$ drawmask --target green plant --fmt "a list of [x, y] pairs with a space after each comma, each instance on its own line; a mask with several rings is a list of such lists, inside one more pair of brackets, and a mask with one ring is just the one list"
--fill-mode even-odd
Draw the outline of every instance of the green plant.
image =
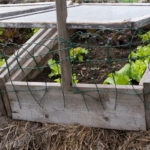
[[116, 85], [114, 84], [121, 85], [130, 85], [131, 84], [130, 81], [129, 74], [130, 64], [126, 64], [121, 70], [114, 72], [116, 73], [111, 73], [109, 74], [107, 79], [105, 80], [103, 84], [107, 84]]
[[23, 40], [21, 39], [26, 39], [26, 40], [28, 39], [36, 33], [39, 29], [40, 28], [29, 28], [25, 29], [21, 28], [20, 29], [12, 28], [0, 28], [0, 42], [3, 43], [16, 42], [16, 40], [18, 44], [18, 40], [21, 41]]
[[[51, 70], [51, 73], [47, 76], [49, 76], [49, 78], [55, 77], [57, 79], [53, 80], [58, 83], [61, 83], [61, 77], [60, 79], [61, 73], [60, 65], [55, 61], [56, 60], [50, 59], [48, 62], [48, 64]], [[73, 83], [78, 83], [78, 81], [76, 77], [76, 74], [73, 74], [72, 79]]]
[[32, 28], [32, 34], [34, 34], [38, 32], [39, 30], [39, 28]]
[[5, 63], [5, 59], [2, 59], [0, 56], [0, 67]]
[[[76, 74], [73, 74], [72, 79], [73, 84], [74, 83], [78, 83], [78, 81], [76, 77]], [[56, 81], [54, 82], [61, 83], [61, 79], [59, 78], [58, 78], [53, 81]]]
[[[56, 77], [55, 78], [57, 79], [53, 80], [58, 83], [62, 82], [61, 81], [61, 77], [60, 79], [61, 74], [61, 70], [60, 66], [54, 59], [50, 59], [48, 62], [48, 64], [51, 70], [51, 73], [47, 76], [50, 78]], [[83, 62], [84, 57], [82, 56], [88, 54], [88, 50], [84, 48], [78, 47], [76, 48], [74, 48], [70, 49], [69, 54], [70, 52], [70, 59], [72, 63], [74, 60], [78, 60], [79, 62]], [[73, 73], [72, 78], [73, 83], [78, 83], [78, 81], [75, 73], [74, 75]]]
[[59, 66], [58, 62], [57, 64], [55, 60], [51, 59], [48, 61], [48, 64], [51, 70], [51, 73], [49, 74], [49, 78], [55, 77], [61, 74], [60, 64]]
[[[139, 46], [137, 47], [137, 51], [135, 52], [134, 53], [133, 50], [129, 56], [129, 60], [130, 64], [126, 64], [121, 70], [117, 71], [113, 74], [112, 73], [108, 75], [108, 77], [104, 82], [104, 84], [108, 84], [115, 85], [113, 84], [124, 85], [130, 85], [132, 81], [140, 82], [141, 79], [149, 64], [150, 60], [150, 44], [149, 44], [145, 46]], [[150, 39], [150, 30], [147, 34], [141, 35], [142, 41], [148, 40], [149, 37]]]
[[142, 42], [145, 42], [150, 40], [150, 31], [149, 31], [146, 33], [142, 35], [140, 33], [139, 36], [142, 40]]
[[3, 28], [0, 28], [0, 37], [3, 33]]
[[131, 79], [136, 81], [139, 82], [140, 82], [141, 79], [148, 66], [148, 62], [146, 61], [144, 61], [140, 59], [141, 60], [136, 60], [135, 62], [131, 63]]
[[3, 28], [0, 28], [0, 44], [1, 42], [2, 44], [3, 40], [1, 37], [3, 34]]
[[135, 52], [132, 51], [130, 55], [129, 54], [129, 58], [131, 58], [135, 60], [138, 59], [142, 59], [144, 62], [145, 58], [148, 62], [150, 59], [150, 44], [149, 44], [145, 46], [139, 46], [137, 47], [137, 51]]
[[70, 56], [71, 62], [74, 60], [78, 60], [79, 62], [83, 62], [83, 57], [84, 59], [83, 54], [86, 54], [84, 55], [88, 54], [88, 50], [84, 48], [78, 47], [76, 48], [71, 48], [70, 51]]

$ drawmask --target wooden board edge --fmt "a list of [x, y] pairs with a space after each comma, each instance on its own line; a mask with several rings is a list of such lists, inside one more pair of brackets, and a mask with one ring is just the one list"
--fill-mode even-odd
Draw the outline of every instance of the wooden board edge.
[[[25, 82], [13, 81], [13, 83], [9, 82], [6, 83], [7, 90], [10, 90], [10, 92], [15, 92], [13, 89], [12, 84], [13, 84], [20, 94], [19, 97], [23, 97], [25, 96], [21, 96], [22, 94], [25, 95], [29, 93], [21, 93], [26, 91], [28, 89], [27, 85], [30, 86], [30, 89], [37, 90], [41, 90], [45, 89], [45, 87], [52, 92], [53, 89], [58, 91], [58, 93], [56, 91], [56, 95], [60, 92], [57, 90], [60, 90], [61, 93], [61, 85], [58, 83], [47, 83], [47, 84], [43, 82], [44, 83], [36, 82]], [[134, 121], [130, 120], [132, 123], [132, 129], [130, 126], [130, 130], [141, 130], [146, 130], [145, 116], [144, 104], [137, 99], [137, 102], [135, 96], [134, 99], [133, 104], [131, 101], [131, 105], [135, 106], [134, 105], [135, 102], [137, 104], [135, 105], [139, 108], [138, 106], [143, 109], [141, 109], [139, 110], [134, 108], [134, 115], [133, 117], [129, 117], [127, 114], [127, 119], [131, 118], [135, 118], [135, 121], [139, 121], [140, 121], [137, 126], [133, 127], [133, 124], [137, 125], [134, 122]], [[15, 107], [13, 107], [18, 105], [16, 99], [15, 101], [16, 94], [14, 93], [9, 93], [9, 95], [12, 101], [13, 108], [14, 114], [13, 113], [15, 119], [22, 119], [21, 116], [22, 113], [17, 115], [15, 114], [17, 111], [15, 113]], [[129, 108], [126, 106], [130, 105], [130, 95], [127, 95], [127, 98], [126, 96], [120, 101], [122, 101], [120, 106], [122, 107], [123, 105], [124, 109], [123, 110], [125, 110], [125, 108]], [[91, 88], [92, 89], [96, 91], [94, 92], [97, 92], [97, 88], [93, 83], [90, 88], [89, 86], [88, 88], [89, 84], [78, 84], [78, 88], [81, 88], [83, 91]], [[72, 97], [76, 96], [74, 100], [76, 101], [78, 96], [81, 97], [78, 99], [82, 99], [80, 94], [73, 93], [68, 92], [70, 93], [65, 93], [66, 95], [69, 94], [68, 100], [70, 101], [70, 95]], [[37, 117], [33, 117], [32, 118], [32, 119], [26, 116], [24, 119], [29, 120], [29, 118], [32, 120], [29, 121], [36, 121], [41, 119]], [[139, 92], [142, 92], [143, 90], [141, 86], [137, 86], [136, 90]], [[105, 85], [105, 89], [107, 90], [107, 93], [113, 87]], [[128, 86], [128, 88], [127, 89], [132, 93], [134, 93], [134, 91], [133, 88], [131, 91], [132, 86]], [[37, 104], [33, 105], [32, 104], [32, 109], [38, 110]], [[126, 91], [125, 87], [121, 86], [120, 85], [120, 89], [123, 91]], [[128, 129], [129, 131], [129, 126], [131, 125], [126, 124], [126, 130]], [[118, 129], [125, 129], [125, 126], [124, 128], [120, 126], [119, 125]], [[48, 113], [44, 108], [43, 112], [46, 114]], [[125, 105], [125, 100], [128, 99], [128, 103], [126, 104]], [[61, 113], [65, 113], [63, 107], [61, 112]], [[56, 108], [54, 109], [58, 110], [57, 105], [55, 105]], [[102, 91], [102, 95], [104, 94], [105, 96], [108, 94], [105, 94]], [[105, 99], [103, 99], [103, 100], [107, 102], [107, 98]], [[94, 95], [95, 95], [93, 91], [91, 94]], [[76, 112], [73, 113], [77, 113], [75, 110], [77, 109], [72, 109]], [[130, 106], [130, 111], [132, 111], [132, 109]], [[139, 118], [138, 119], [138, 114], [141, 117]], [[30, 97], [28, 103], [29, 104], [30, 102]], [[114, 99], [114, 95], [113, 93], [113, 98], [111, 99]], [[24, 106], [26, 107], [27, 106], [26, 103]], [[31, 102], [33, 99], [34, 98], [31, 98]], [[25, 104], [25, 99], [24, 98], [24, 102]], [[20, 118], [17, 117], [20, 115]], [[117, 129], [117, 126], [114, 128]], [[36, 91], [34, 94], [36, 95]], [[20, 99], [20, 103], [22, 100]], [[81, 108], [81, 112], [83, 111]], [[115, 109], [113, 112], [115, 113]], [[108, 113], [110, 112], [112, 111], [108, 111]], [[102, 115], [103, 117], [103, 113], [102, 111]], [[44, 119], [44, 115], [43, 117], [42, 119]], [[89, 92], [87, 95], [90, 94]], [[21, 109], [24, 108], [23, 106]], [[59, 96], [58, 99], [60, 99]], [[111, 105], [111, 103], [108, 104]], [[70, 108], [69, 105], [68, 108]], [[106, 115], [107, 116], [105, 113], [104, 116]], [[80, 118], [79, 121], [82, 117], [81, 118], [78, 116]], [[39, 95], [38, 93], [37, 96]], [[131, 97], [133, 98], [132, 95]], [[57, 116], [56, 114], [55, 117]], [[121, 117], [120, 120], [121, 122]], [[99, 86], [101, 86], [100, 84]], [[49, 91], [48, 93], [50, 93]], [[54, 93], [53, 95], [55, 95]], [[31, 109], [30, 111], [32, 111]], [[22, 112], [24, 112], [23, 110]], [[34, 114], [32, 115], [34, 116]], [[136, 115], [137, 113], [137, 117]], [[141, 120], [142, 118], [142, 122]], [[20, 90], [22, 91], [19, 91]], [[42, 110], [41, 111], [42, 113]], [[88, 114], [88, 111], [87, 112]], [[130, 114], [131, 116], [131, 113]]]
[[150, 72], [150, 67], [149, 69], [150, 65], [150, 63], [144, 74], [139, 84], [139, 85], [143, 85], [143, 83], [148, 79], [146, 78], [150, 78], [149, 74]]
[[[10, 79], [8, 80], [14, 80], [12, 81], [16, 80], [15, 81], [19, 80], [23, 80], [32, 70], [30, 69], [24, 70], [24, 73], [27, 75], [23, 77], [21, 73], [23, 72], [19, 69], [20, 70], [18, 70], [14, 73], [12, 75]], [[47, 41], [44, 43], [45, 47], [42, 46], [35, 50], [37, 51], [33, 53], [35, 54], [33, 55], [38, 56], [42, 53], [42, 51], [46, 49], [48, 51], [50, 50], [45, 46], [49, 45], [51, 50], [51, 48], [54, 48], [52, 47], [56, 45], [56, 41], [54, 44], [54, 41], [49, 40]], [[23, 68], [30, 66], [30, 68], [32, 64], [32, 67], [35, 67], [36, 65], [33, 59], [34, 58], [28, 58], [30, 59], [26, 60], [27, 61], [23, 64], [22, 65]], [[46, 56], [42, 56], [40, 57], [36, 57], [36, 63], [40, 63], [45, 57], [46, 59]], [[55, 33], [51, 35], [51, 38], [54, 39], [57, 37], [57, 32], [53, 32]]]
[[[11, 65], [11, 64], [14, 60], [17, 55], [19, 57], [24, 51], [24, 49], [27, 49], [30, 45], [30, 43], [34, 43], [37, 39], [37, 38], [41, 36], [41, 34], [43, 34], [45, 30], [46, 29], [41, 29], [35, 34], [26, 42], [25, 43], [21, 48], [17, 51], [7, 60], [7, 64], [10, 65]], [[7, 69], [6, 63], [5, 65], [4, 63], [0, 69], [0, 73], [1, 73], [5, 70]]]
[[[25, 59], [24, 58], [29, 56], [29, 54], [31, 54], [33, 50], [36, 52], [35, 50], [38, 50], [39, 47], [40, 49], [41, 45], [37, 45], [33, 43], [34, 44], [31, 44], [25, 52], [24, 48], [23, 47], [22, 52], [19, 56], [18, 55], [19, 59], [17, 62], [17, 59], [16, 61], [14, 56], [14, 59], [12, 57], [13, 61], [14, 60], [11, 64], [9, 67], [9, 71], [12, 76], [13, 74], [13, 73], [17, 71], [18, 62], [19, 61], [19, 65], [21, 66], [25, 63]], [[41, 35], [40, 33], [40, 37], [37, 38], [35, 42], [36, 43], [38, 43], [44, 39], [49, 37], [50, 36], [54, 34], [52, 33], [54, 33], [56, 29], [52, 28], [54, 29], [50, 29], [45, 32], [44, 31]], [[5, 78], [6, 82], [10, 77], [8, 73], [8, 69], [6, 68], [0, 75], [1, 77]], [[36, 49], [35, 48], [36, 46]], [[14, 69], [15, 68], [17, 69]]]
[[[26, 86], [24, 85], [35, 86], [45, 86], [45, 84], [48, 86], [57, 87], [61, 87], [61, 84], [60, 83], [52, 82], [34, 82], [18, 81], [9, 81], [5, 83], [7, 84], [5, 85], [19, 85]], [[113, 85], [111, 85], [97, 84], [98, 85], [94, 84], [78, 83], [79, 84], [74, 84], [73, 87], [78, 88], [88, 89], [89, 87], [89, 89], [94, 88], [100, 88], [111, 89], [115, 89], [115, 86]], [[127, 89], [129, 90], [134, 89], [138, 90], [143, 91], [143, 86], [137, 85], [133, 86], [131, 85], [117, 85], [116, 88], [119, 89], [125, 89], [123, 90]]]
[[146, 125], [148, 130], [150, 130], [150, 72], [149, 70], [145, 77], [143, 82], [143, 86], [144, 90], [143, 88], [144, 93], [145, 107], [146, 121]]
[[144, 87], [144, 96], [145, 110], [146, 126], [147, 130], [150, 130], [150, 83], [143, 83]]
[[5, 111], [6, 109], [6, 113], [8, 117], [12, 117], [12, 115], [10, 103], [7, 92], [5, 85], [5, 82], [3, 78], [0, 78], [0, 88], [1, 92], [0, 93], [2, 97], [2, 99], [4, 106]]
[[1, 94], [1, 91], [0, 94], [0, 116], [6, 116], [6, 114], [7, 116], [6, 111], [3, 101]]

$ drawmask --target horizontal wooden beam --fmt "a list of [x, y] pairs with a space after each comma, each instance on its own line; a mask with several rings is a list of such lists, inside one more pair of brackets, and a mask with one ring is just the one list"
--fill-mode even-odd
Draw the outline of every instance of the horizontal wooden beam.
[[[106, 128], [112, 129], [127, 130], [146, 130], [145, 111], [143, 102], [139, 100], [139, 97], [135, 94], [142, 94], [143, 90], [143, 86], [134, 86], [134, 90], [132, 86], [117, 86], [118, 93], [117, 94], [117, 102], [116, 99], [115, 86], [105, 85], [98, 85], [99, 93], [98, 95], [97, 88], [94, 84], [78, 84], [74, 87], [77, 88], [77, 94], [75, 91], [65, 92], [65, 100], [64, 97], [60, 84], [56, 83], [28, 82], [20, 82], [14, 81], [13, 84], [18, 93], [15, 93], [13, 88], [12, 83], [6, 83], [7, 90], [11, 101], [12, 115], [14, 119], [34, 121], [37, 122], [44, 122], [59, 123], [72, 124], [76, 123], [87, 126]], [[18, 95], [21, 106], [21, 109], [16, 98], [16, 94]], [[29, 88], [33, 92], [29, 93]], [[66, 105], [64, 107], [64, 100]], [[116, 110], [115, 107], [116, 103], [117, 105]], [[101, 104], [102, 101], [103, 107]]]
[[[94, 29], [113, 28], [140, 28], [149, 25], [150, 16], [149, 13], [150, 13], [149, 9], [150, 5], [148, 4], [79, 4], [75, 5], [68, 6], [68, 11], [69, 15], [67, 19], [67, 28], [83, 29]], [[50, 11], [43, 11], [36, 13], [30, 13], [30, 14], [14, 16], [14, 18], [10, 17], [1, 19], [0, 22], [0, 26], [3, 27], [18, 27], [16, 28], [25, 27], [23, 28], [32, 27], [39, 27], [43, 28], [56, 27], [57, 22], [56, 17], [56, 11], [51, 9]], [[97, 14], [103, 14], [99, 16]], [[36, 18], [40, 18], [41, 19], [36, 19]], [[107, 14], [108, 12], [108, 15], [104, 15]], [[48, 17], [43, 17], [46, 16]], [[49, 17], [50, 19], [47, 18]]]

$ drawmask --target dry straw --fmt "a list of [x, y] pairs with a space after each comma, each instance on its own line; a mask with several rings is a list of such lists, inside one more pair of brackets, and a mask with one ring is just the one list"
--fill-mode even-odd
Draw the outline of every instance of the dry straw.
[[26, 122], [21, 121], [15, 122], [13, 121], [9, 121], [9, 125], [5, 126], [5, 127], [0, 129], [0, 150], [149, 150], [150, 148], [150, 131], [144, 132], [130, 132], [110, 130], [106, 130], [98, 128], [90, 128], [77, 125], [67, 125], [49, 124], [45, 124]]

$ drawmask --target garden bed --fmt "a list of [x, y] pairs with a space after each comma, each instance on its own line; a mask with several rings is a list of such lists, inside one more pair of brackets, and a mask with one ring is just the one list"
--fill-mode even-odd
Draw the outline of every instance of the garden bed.
[[[72, 65], [73, 74], [75, 73], [76, 74], [76, 78], [78, 81], [78, 83], [99, 84], [103, 84], [104, 80], [109, 76], [107, 75], [111, 73], [119, 70], [128, 63], [128, 57], [130, 54], [131, 50], [135, 52], [137, 45], [142, 44], [140, 39], [136, 36], [134, 37], [134, 41], [131, 45], [131, 49], [127, 44], [130, 42], [132, 33], [128, 33], [129, 35], [123, 35], [123, 31], [117, 34], [116, 36], [117, 33], [109, 31], [103, 32], [97, 34], [98, 37], [96, 39], [96, 34], [92, 34], [90, 33], [95, 31], [93, 30], [92, 30], [88, 32], [85, 30], [81, 30], [83, 31], [78, 31], [72, 35], [73, 39], [71, 37], [70, 45], [73, 45], [74, 48], [74, 50], [71, 55], [75, 55], [77, 56], [72, 56], [70, 57], [74, 57], [71, 63]], [[45, 68], [44, 66], [44, 71], [34, 78], [27, 77], [25, 81], [44, 82], [55, 82], [55, 80], [59, 77], [61, 76], [58, 75], [54, 76], [53, 75], [51, 79], [49, 76], [52, 71], [51, 67], [49, 66], [47, 61]], [[58, 65], [59, 61], [59, 51], [56, 50], [51, 56], [51, 59], [57, 63]], [[106, 43], [107, 44], [108, 39], [111, 39], [107, 49]], [[138, 85], [138, 82], [134, 81], [133, 82], [134, 85]], [[79, 60], [78, 57], [82, 57], [83, 60]], [[108, 62], [108, 56], [111, 62]], [[27, 76], [31, 76], [32, 72]], [[119, 40], [116, 38], [120, 38]], [[73, 49], [73, 48], [69, 48], [69, 49]], [[125, 33], [126, 34], [127, 30]]]
[[[16, 71], [11, 78], [12, 82], [10, 80], [5, 84], [8, 94], [12, 111], [12, 115], [13, 119], [26, 120], [38, 122], [42, 122], [63, 123], [67, 124], [78, 123], [82, 125], [89, 126], [105, 128], [113, 129], [128, 130], [145, 130], [149, 128], [149, 124], [146, 119], [148, 114], [145, 107], [144, 100], [148, 95], [144, 95], [145, 90], [148, 90], [148, 87], [144, 86], [145, 84], [149, 85], [149, 81], [146, 81], [148, 77], [148, 69], [144, 76], [140, 85], [113, 85], [95, 84], [95, 82], [92, 82], [94, 84], [89, 84], [92, 80], [86, 83], [83, 79], [83, 83], [78, 83], [73, 85], [72, 90], [68, 91], [63, 90], [60, 83], [48, 82], [54, 80], [49, 80], [47, 77], [50, 72], [43, 70], [45, 68], [51, 69], [47, 65], [48, 59], [53, 58], [55, 53], [50, 53], [44, 48], [39, 49], [37, 54], [35, 54], [35, 60], [30, 58], [26, 60], [26, 63], [21, 68], [29, 68], [24, 70], [24, 72], [21, 70]], [[116, 58], [121, 56], [117, 56], [118, 50], [110, 49], [114, 51], [111, 54]], [[97, 56], [93, 50], [92, 52], [93, 58], [98, 57], [105, 57], [101, 53]], [[44, 45], [54, 46], [52, 41], [44, 44]], [[122, 52], [122, 57], [126, 57], [128, 54]], [[115, 71], [121, 68], [124, 64], [120, 66], [115, 68]], [[58, 50], [56, 46], [51, 50]], [[39, 54], [43, 54], [41, 58], [39, 60]], [[37, 61], [38, 63], [38, 68], [35, 62]], [[77, 63], [73, 67], [77, 68]], [[46, 72], [44, 77], [42, 72]], [[82, 78], [78, 80], [82, 81]], [[123, 51], [126, 49], [128, 51], [126, 47]]]
[[[30, 29], [14, 29], [16, 28], [10, 29], [4, 28], [0, 28], [0, 80], [1, 84], [0, 87], [2, 97], [1, 95], [0, 98], [0, 115], [4, 115], [6, 113], [5, 108], [5, 106], [7, 110], [7, 108], [3, 103], [3, 99], [5, 96], [5, 101], [8, 107], [9, 104], [7, 96], [3, 93], [5, 90], [4, 84], [7, 80], [10, 75], [11, 75], [11, 70], [9, 75], [7, 67], [8, 66], [15, 60], [16, 55], [20, 56], [19, 55], [21, 54], [22, 50], [18, 51], [18, 50], [20, 47], [19, 45], [25, 44], [24, 48], [26, 48], [28, 47], [28, 43], [31, 41], [33, 41], [33, 39], [29, 40], [33, 33], [32, 31], [34, 30]], [[11, 112], [9, 111], [7, 113], [9, 117], [11, 114]], [[27, 34], [25, 36], [25, 33], [29, 33]], [[27, 43], [25, 43], [26, 41], [27, 41]], [[15, 41], [15, 45], [14, 43]]]
[[[76, 72], [78, 82], [81, 83], [85, 83], [92, 84], [96, 83], [98, 84], [102, 84], [107, 77], [110, 72], [111, 74], [111, 71], [115, 71], [119, 70], [124, 66], [127, 61], [122, 61], [120, 62], [114, 62], [112, 68], [111, 68], [110, 64], [106, 62], [102, 63], [96, 62], [87, 63], [83, 62], [79, 63], [75, 63], [73, 66], [73, 70], [75, 74]], [[46, 67], [42, 73], [40, 73], [40, 75], [33, 79], [28, 81], [33, 81], [38, 82], [36, 81], [43, 82], [55, 82], [53, 81], [57, 78], [49, 78], [48, 76], [51, 72], [51, 71], [50, 67]], [[106, 52], [106, 48], [93, 48], [95, 49], [91, 49], [90, 58], [91, 59], [99, 60], [97, 59], [103, 60], [105, 57], [107, 60]], [[114, 48], [110, 49], [110, 55], [117, 59], [118, 58], [127, 58], [128, 54], [129, 56], [129, 51], [128, 51], [125, 49], [117, 49]]]
[[[48, 38], [50, 33], [54, 33], [54, 30], [49, 29], [47, 32], [43, 29], [41, 29], [29, 39], [26, 43], [22, 45], [22, 47], [19, 46], [15, 44], [13, 44], [7, 47], [4, 44], [4, 50], [3, 55], [5, 56], [6, 64], [5, 62], [1, 68], [0, 67], [0, 71], [1, 89], [1, 93], [2, 97], [1, 102], [2, 103], [4, 104], [2, 108], [0, 109], [3, 115], [5, 111], [6, 108], [7, 115], [10, 116], [11, 116], [11, 109], [9, 104], [9, 100], [5, 89], [5, 83], [9, 78], [10, 80], [12, 75], [17, 69], [18, 71], [19, 66], [25, 63], [26, 60], [22, 57], [28, 58], [29, 56], [31, 57], [33, 53], [37, 52], [36, 51], [41, 45], [44, 41], [41, 40], [45, 40], [43, 39]], [[12, 46], [13, 48], [16, 47], [11, 52], [7, 50], [12, 49]], [[16, 46], [13, 47], [13, 45], [14, 45]], [[14, 54], [12, 53], [13, 51], [14, 53]], [[19, 48], [21, 49], [16, 49]], [[11, 55], [12, 54], [14, 55]], [[9, 57], [10, 56], [12, 57]], [[24, 59], [21, 59], [22, 58]]]

